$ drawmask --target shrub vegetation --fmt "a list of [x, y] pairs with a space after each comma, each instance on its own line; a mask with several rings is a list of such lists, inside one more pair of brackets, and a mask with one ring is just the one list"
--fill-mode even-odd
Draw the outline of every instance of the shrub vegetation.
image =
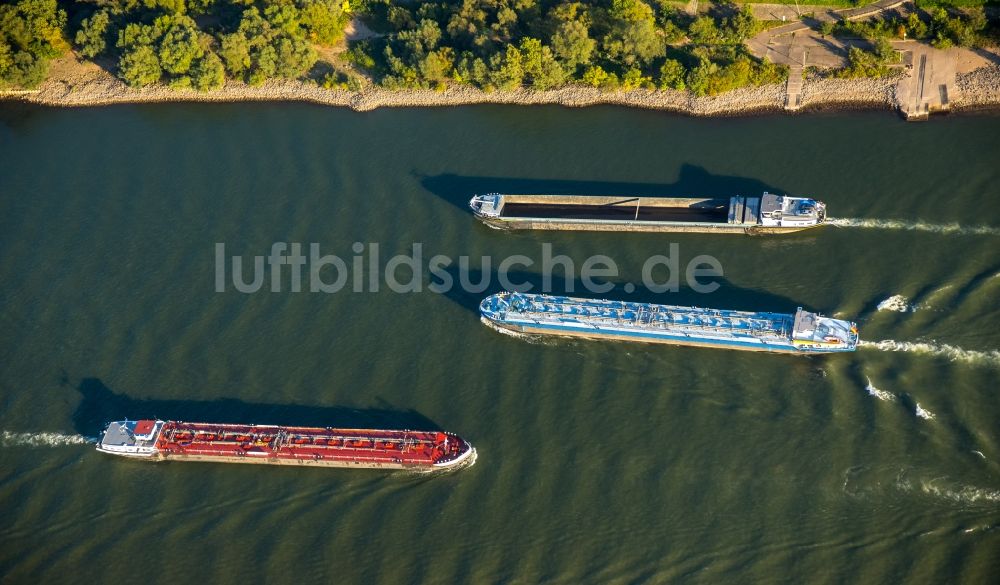
[[158, 83], [209, 90], [221, 87], [227, 78], [238, 79], [257, 85], [274, 78], [301, 78], [314, 66], [318, 57], [315, 45], [331, 45], [341, 41], [348, 18], [343, 0], [94, 0], [76, 3], [79, 13], [73, 39], [77, 49], [84, 57], [106, 59], [115, 64], [118, 75], [132, 87], [142, 87]]
[[46, 77], [50, 60], [66, 51], [70, 47], [64, 36], [67, 20], [67, 13], [58, 7], [56, 0], [19, 0], [0, 3], [0, 87], [16, 87], [33, 88], [40, 84]]
[[[686, 90], [698, 95], [712, 95], [740, 87], [779, 82], [787, 77], [787, 69], [751, 56], [744, 42], [764, 28], [747, 6], [717, 1], [707, 13], [693, 18], [678, 10], [679, 2], [661, 0], [57, 0], [0, 0], [0, 87], [34, 87], [46, 77], [49, 61], [73, 45], [81, 56], [99, 62], [136, 88], [156, 84], [211, 90], [234, 78], [256, 86], [270, 79], [309, 78], [326, 87], [357, 89], [361, 84], [351, 69], [388, 88], [445, 88], [452, 85], [469, 85], [489, 91], [525, 88], [541, 90], [575, 84], [611, 90], [637, 88]], [[909, 18], [841, 24], [823, 32], [867, 38], [874, 43], [901, 35], [930, 40], [938, 47], [973, 46], [984, 42], [987, 22], [980, 7], [961, 11], [954, 7], [981, 4], [982, 0], [919, 0], [926, 9]], [[378, 33], [375, 37], [348, 44], [333, 74], [317, 64], [321, 47], [342, 43], [346, 24], [353, 17], [361, 17]], [[883, 74], [890, 54], [877, 44], [875, 51], [853, 51], [845, 76]]]
[[762, 28], [749, 9], [718, 2], [711, 13], [693, 19], [675, 9], [676, 5], [660, 0], [468, 0], [409, 2], [366, 0], [365, 9], [385, 36], [358, 46], [378, 83], [395, 88], [428, 88], [451, 84], [466, 84], [489, 90], [521, 88], [546, 89], [572, 83], [607, 89], [659, 88], [687, 89], [699, 95], [710, 95], [742, 86], [776, 82], [785, 78], [785, 69], [752, 57], [742, 42]]

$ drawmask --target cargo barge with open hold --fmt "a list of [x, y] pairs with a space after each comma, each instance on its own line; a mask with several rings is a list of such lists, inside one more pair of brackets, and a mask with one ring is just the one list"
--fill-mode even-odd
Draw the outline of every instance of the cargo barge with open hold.
[[636, 197], [561, 195], [517, 195], [494, 193], [473, 196], [469, 204], [476, 217], [488, 226], [499, 229], [659, 232], [732, 233], [762, 234], [794, 232], [822, 225], [826, 220], [825, 204], [810, 198], [777, 195], [765, 192], [761, 197], [698, 198]]

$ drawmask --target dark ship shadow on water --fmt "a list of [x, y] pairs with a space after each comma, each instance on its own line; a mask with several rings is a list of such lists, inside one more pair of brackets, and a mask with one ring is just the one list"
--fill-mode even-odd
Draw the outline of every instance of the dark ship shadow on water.
[[396, 410], [387, 404], [383, 407], [362, 409], [294, 404], [262, 404], [227, 398], [206, 401], [134, 398], [113, 392], [99, 378], [84, 378], [76, 388], [83, 398], [73, 416], [73, 422], [76, 432], [84, 436], [98, 436], [108, 422], [128, 418], [133, 420], [147, 418], [218, 423], [243, 423], [325, 427], [386, 429], [399, 430], [406, 429], [437, 431], [444, 430], [428, 418], [413, 410]]
[[465, 211], [469, 211], [468, 202], [473, 195], [494, 192], [514, 194], [657, 196], [672, 197], [709, 197], [727, 198], [734, 195], [759, 195], [766, 191], [785, 195], [787, 191], [752, 178], [718, 175], [713, 175], [702, 167], [684, 163], [680, 168], [678, 181], [671, 183], [644, 183], [513, 178], [507, 177], [483, 177], [446, 174], [427, 176], [414, 172], [423, 187], [447, 202]]
[[[589, 291], [580, 277], [567, 280], [562, 274], [553, 274], [547, 292], [542, 274], [520, 271], [509, 271], [506, 276], [509, 282], [523, 292], [540, 293], [588, 298], [612, 299], [625, 301], [748, 311], [768, 311], [782, 313], [794, 313], [799, 305], [808, 310], [814, 309], [786, 297], [764, 291], [736, 286], [723, 277], [702, 277], [699, 281], [706, 284], [714, 282], [720, 285], [713, 293], [702, 293], [682, 285], [677, 292], [655, 292], [642, 285], [615, 279], [592, 279], [595, 284], [607, 283], [615, 286], [611, 291], [599, 293]], [[478, 315], [480, 302], [489, 295], [506, 290], [497, 270], [486, 272], [476, 269], [464, 273], [458, 268], [453, 266], [444, 270], [452, 279], [453, 285], [440, 294], [458, 305]], [[463, 284], [462, 278], [467, 284], [483, 286], [479, 283], [489, 282], [487, 288], [481, 292], [470, 292]], [[441, 284], [440, 279], [432, 279], [432, 284]], [[635, 287], [632, 292], [628, 292], [630, 285]]]

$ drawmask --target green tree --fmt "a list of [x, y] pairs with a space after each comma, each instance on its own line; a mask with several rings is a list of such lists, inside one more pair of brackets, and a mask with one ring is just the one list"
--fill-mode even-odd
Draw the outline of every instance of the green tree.
[[118, 33], [117, 47], [125, 51], [131, 50], [140, 46], [152, 46], [159, 41], [165, 31], [163, 26], [164, 22], [169, 22], [169, 17], [163, 17], [158, 19], [151, 25], [147, 25], [139, 23], [129, 23], [122, 29]]
[[444, 84], [445, 81], [452, 77], [452, 73], [454, 66], [454, 54], [450, 46], [445, 48], [429, 52], [418, 65], [418, 71], [423, 79], [433, 82], [438, 85]]
[[780, 66], [770, 61], [765, 58], [754, 67], [753, 75], [751, 80], [753, 84], [758, 85], [773, 84], [785, 81], [788, 77], [788, 70], [787, 66]]
[[688, 72], [686, 78], [686, 85], [691, 92], [698, 96], [703, 96], [708, 94], [711, 86], [712, 78], [718, 74], [719, 69], [718, 65], [708, 60], [702, 59], [699, 64]]
[[300, 12], [300, 19], [301, 25], [313, 42], [324, 45], [332, 45], [342, 39], [347, 19], [343, 12], [341, 3], [334, 0], [313, 0], [305, 3]]
[[219, 56], [212, 52], [208, 52], [191, 68], [191, 77], [194, 87], [201, 91], [207, 91], [221, 88], [225, 82], [225, 68]]
[[483, 59], [474, 55], [471, 51], [464, 51], [460, 57], [453, 73], [453, 78], [460, 83], [471, 83], [478, 86], [483, 87], [487, 86], [489, 82], [489, 69]]
[[200, 33], [195, 23], [189, 16], [176, 16], [173, 21], [160, 40], [158, 54], [161, 67], [168, 73], [176, 75], [186, 74], [190, 69], [192, 64], [204, 55], [204, 50], [201, 46], [199, 40]]
[[666, 43], [671, 44], [678, 43], [684, 39], [686, 35], [685, 31], [677, 26], [672, 20], [668, 20], [662, 27], [663, 37]]
[[731, 42], [740, 43], [753, 36], [757, 31], [759, 26], [757, 21], [753, 14], [750, 4], [744, 4], [736, 14], [728, 18], [724, 22], [724, 27]]
[[911, 12], [907, 18], [906, 27], [908, 36], [913, 39], [921, 39], [926, 38], [928, 31], [927, 25], [916, 12]]
[[294, 36], [299, 32], [300, 26], [299, 11], [297, 7], [291, 3], [282, 2], [268, 5], [267, 5], [264, 11], [264, 19], [270, 24], [272, 28], [283, 31]]
[[9, 86], [35, 87], [43, 81], [47, 73], [49, 60], [62, 54], [69, 46], [63, 36], [66, 24], [66, 12], [58, 8], [56, 0], [20, 0], [0, 4], [0, 87]]
[[282, 35], [276, 39], [275, 49], [276, 53], [276, 62], [275, 75], [291, 79], [303, 76], [315, 63], [318, 57], [315, 50], [304, 38], [287, 35]]
[[686, 71], [682, 63], [673, 59], [667, 59], [660, 68], [659, 85], [660, 89], [666, 89], [683, 90], [685, 87], [685, 77]]
[[897, 60], [896, 59], [896, 53], [891, 44], [886, 38], [879, 38], [875, 41], [874, 52], [879, 60], [885, 63]]
[[188, 12], [198, 15], [203, 14], [212, 14], [216, 9], [216, 0], [186, 0], [186, 4]]
[[579, 20], [570, 20], [560, 24], [552, 36], [552, 50], [562, 61], [568, 71], [573, 72], [579, 67], [588, 65], [597, 43], [594, 39], [590, 38], [587, 26]]
[[527, 37], [522, 40], [520, 48], [523, 69], [530, 86], [536, 89], [543, 90], [559, 85], [564, 81], [565, 73], [556, 60], [550, 48], [542, 44], [541, 40]]
[[50, 59], [58, 56], [68, 49], [68, 43], [62, 38], [67, 19], [65, 11], [59, 9], [55, 0], [20, 0], [13, 3], [0, 5], [0, 35], [6, 37], [6, 42], [13, 47], [14, 52], [24, 51], [35, 57]]
[[0, 80], [4, 79], [7, 73], [14, 64], [14, 54], [10, 46], [2, 36], [0, 36]]
[[642, 0], [612, 0], [611, 6], [608, 12], [611, 18], [627, 22], [635, 22], [651, 20], [655, 17], [652, 8]]
[[38, 58], [27, 52], [22, 51], [13, 54], [10, 64], [0, 79], [0, 85], [6, 84], [28, 88], [34, 88], [41, 84], [44, 80], [48, 70], [48, 64], [46, 59]]
[[125, 53], [119, 61], [120, 74], [127, 84], [134, 87], [144, 87], [158, 82], [162, 76], [162, 71], [156, 51], [149, 45], [141, 45]]
[[884, 61], [874, 52], [869, 52], [856, 47], [851, 47], [848, 56], [849, 65], [843, 69], [835, 72], [834, 76], [844, 78], [873, 77], [883, 76], [888, 73], [888, 69], [885, 65]]
[[274, 4], [267, 9], [264, 17], [254, 6], [243, 11], [236, 33], [221, 35], [219, 54], [226, 70], [235, 77], [243, 77], [250, 85], [259, 85], [274, 77], [295, 78], [302, 76], [312, 68], [318, 57], [316, 51], [306, 38], [302, 28], [298, 24], [298, 12], [294, 10], [277, 10]]
[[470, 47], [483, 45], [487, 39], [486, 34], [487, 28], [486, 24], [487, 12], [481, 8], [476, 0], [463, 0], [461, 7], [449, 17], [446, 30], [450, 37], [461, 45]]
[[640, 0], [614, 0], [608, 14], [612, 20], [609, 33], [602, 39], [602, 46], [607, 58], [620, 63], [627, 67], [648, 65], [652, 60], [665, 55], [665, 42], [656, 29], [654, 13], [648, 5]]
[[439, 26], [435, 21], [427, 19], [422, 19], [417, 28], [401, 32], [397, 35], [397, 39], [407, 53], [412, 55], [417, 58], [421, 58], [436, 47], [440, 41], [442, 36], [442, 32]]
[[650, 77], [644, 76], [639, 68], [631, 68], [625, 72], [621, 80], [621, 88], [625, 90], [631, 90], [643, 87], [652, 88], [654, 86]]
[[143, 0], [143, 4], [148, 8], [153, 10], [160, 9], [168, 13], [175, 14], [184, 14], [186, 11], [186, 7], [185, 0]]
[[257, 51], [249, 71], [248, 84], [255, 86], [261, 85], [267, 80], [276, 76], [278, 64], [278, 58], [276, 49], [271, 44], [267, 44], [260, 47]]
[[522, 85], [524, 77], [523, 58], [518, 48], [513, 45], [508, 45], [503, 54], [494, 54], [490, 61], [490, 80], [493, 85], [502, 89], [514, 89]]
[[80, 48], [80, 53], [86, 57], [91, 58], [104, 52], [107, 47], [107, 37], [110, 19], [107, 9], [101, 9], [82, 21], [81, 26], [75, 37], [75, 43]]
[[239, 33], [233, 33], [221, 36], [221, 44], [220, 55], [225, 65], [226, 70], [235, 77], [240, 77], [250, 68], [251, 63], [249, 43], [244, 35]]
[[950, 38], [954, 44], [964, 47], [970, 47], [976, 44], [976, 35], [977, 31], [973, 29], [970, 23], [960, 18], [954, 18], [949, 20], [945, 28], [945, 32], [948, 38]]
[[586, 69], [582, 77], [583, 82], [596, 88], [611, 89], [618, 87], [618, 80], [616, 74], [605, 71], [601, 66], [591, 66]]
[[722, 36], [713, 19], [707, 16], [701, 16], [693, 20], [688, 29], [688, 36], [692, 42], [700, 44], [714, 44], [718, 43], [722, 40]]

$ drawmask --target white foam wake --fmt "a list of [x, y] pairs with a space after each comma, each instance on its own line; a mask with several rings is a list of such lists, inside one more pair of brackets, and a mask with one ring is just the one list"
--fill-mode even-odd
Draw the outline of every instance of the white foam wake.
[[75, 445], [96, 443], [96, 439], [85, 437], [81, 435], [70, 435], [50, 432], [30, 433], [19, 433], [4, 431], [0, 435], [0, 445], [5, 446], [28, 446], [32, 447], [45, 446], [54, 446]]
[[1000, 235], [1000, 228], [989, 226], [963, 226], [957, 223], [939, 224], [933, 224], [920, 221], [912, 221], [854, 218], [829, 218], [826, 223], [840, 227], [851, 227], [875, 229], [884, 229], [931, 232], [945, 234], [978, 235]]
[[874, 386], [870, 378], [866, 378], [867, 380], [866, 391], [872, 396], [884, 401], [894, 401], [896, 397], [890, 392], [882, 390]]
[[485, 317], [481, 317], [480, 321], [488, 327], [499, 333], [520, 339], [530, 340], [538, 336], [533, 336], [529, 334], [508, 329], [497, 325]]
[[886, 340], [873, 342], [861, 340], [858, 346], [877, 349], [884, 351], [905, 352], [930, 355], [947, 358], [951, 361], [987, 366], [1000, 367], [1000, 351], [994, 350], [983, 351], [969, 350], [945, 344], [938, 344], [922, 342], [904, 342], [892, 340]]
[[843, 492], [849, 496], [861, 499], [880, 499], [887, 494], [886, 489], [891, 488], [906, 493], [927, 496], [937, 500], [965, 506], [992, 505], [1000, 503], [1000, 491], [991, 486], [983, 487], [959, 481], [949, 476], [935, 474], [927, 470], [906, 468], [856, 466], [848, 469], [844, 472]]
[[1000, 491], [966, 485], [947, 485], [946, 481], [944, 486], [940, 480], [932, 480], [930, 481], [921, 482], [920, 488], [923, 493], [963, 504], [973, 504], [981, 502], [1000, 503]]
[[480, 321], [498, 333], [516, 338], [533, 344], [548, 345], [558, 342], [556, 339], [546, 338], [542, 335], [515, 331], [502, 327], [483, 317], [481, 317]]
[[877, 311], [914, 312], [917, 308], [909, 304], [907, 297], [896, 294], [880, 302], [877, 306]]

